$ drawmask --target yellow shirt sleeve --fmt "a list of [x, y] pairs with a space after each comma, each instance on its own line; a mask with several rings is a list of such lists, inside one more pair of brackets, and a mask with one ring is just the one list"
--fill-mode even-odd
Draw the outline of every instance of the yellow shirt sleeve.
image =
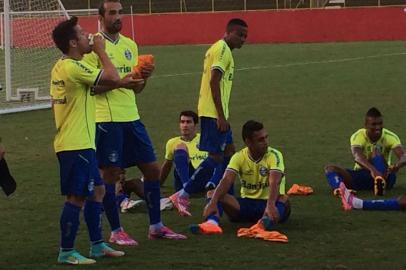
[[89, 65], [85, 62], [79, 61], [71, 61], [69, 66], [68, 69], [68, 73], [72, 80], [77, 81], [90, 86], [96, 86], [98, 83], [102, 74], [102, 70], [96, 68]]
[[213, 52], [213, 62], [210, 70], [217, 69], [221, 70], [222, 73], [225, 73], [226, 70], [230, 60], [227, 53], [227, 48], [225, 43], [219, 43], [218, 42], [219, 46], [217, 46]]
[[236, 172], [234, 173], [240, 174], [241, 164], [241, 152], [236, 152], [232, 157], [227, 167], [227, 170], [230, 170]]
[[353, 146], [361, 146], [361, 147], [366, 144], [365, 137], [363, 135], [363, 131], [361, 130], [359, 130], [353, 134], [350, 139], [350, 145]]
[[397, 146], [401, 145], [401, 142], [398, 136], [392, 132], [386, 131], [385, 132], [385, 137], [386, 145], [391, 149], [395, 148]]
[[285, 169], [284, 162], [282, 154], [278, 151], [274, 149], [271, 149], [270, 153], [273, 158], [270, 161], [269, 166], [270, 170], [277, 170], [284, 174]]

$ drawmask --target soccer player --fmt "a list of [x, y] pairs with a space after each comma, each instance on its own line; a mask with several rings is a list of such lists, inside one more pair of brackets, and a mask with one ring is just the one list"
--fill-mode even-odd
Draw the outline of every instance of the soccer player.
[[[207, 159], [207, 152], [198, 150], [198, 146], [200, 139], [200, 135], [197, 131], [198, 123], [198, 115], [192, 111], [182, 111], [179, 116], [179, 124], [180, 136], [175, 137], [168, 140], [166, 146], [165, 160], [161, 167], [161, 173], [160, 178], [161, 184], [165, 181], [174, 163], [175, 166], [174, 175], [174, 187], [177, 192], [169, 197], [174, 205], [179, 211], [180, 215], [191, 215], [189, 211], [182, 207], [189, 205], [188, 199], [190, 194], [197, 193], [205, 190], [205, 186], [213, 173], [212, 169], [208, 168], [201, 170], [195, 170], [206, 157]], [[177, 204], [180, 200], [185, 200], [178, 204]]]
[[7, 196], [8, 196], [15, 192], [17, 186], [15, 181], [9, 170], [7, 163], [4, 156], [5, 156], [5, 150], [1, 143], [1, 136], [0, 138], [0, 187]]
[[[210, 168], [214, 171], [206, 187], [210, 189], [214, 188], [222, 176], [230, 158], [234, 152], [234, 146], [232, 140], [232, 132], [228, 121], [229, 115], [229, 101], [234, 73], [234, 63], [232, 50], [241, 48], [247, 38], [248, 28], [247, 23], [241, 19], [235, 18], [229, 21], [226, 27], [226, 32], [223, 38], [219, 40], [210, 47], [205, 54], [203, 72], [201, 82], [198, 104], [198, 114], [200, 118], [201, 128], [201, 134], [199, 148], [202, 151], [206, 151], [210, 154], [199, 166], [198, 170]], [[182, 205], [183, 202], [188, 202], [178, 195], [176, 205]], [[182, 208], [187, 209], [187, 204]]]
[[[326, 165], [325, 172], [328, 183], [333, 190], [335, 195], [338, 195], [340, 182], [344, 182], [347, 187], [354, 190], [374, 190], [375, 195], [383, 195], [384, 189], [391, 189], [394, 185], [396, 181], [396, 173], [400, 168], [406, 164], [406, 152], [400, 141], [399, 137], [390, 130], [383, 128], [383, 116], [377, 108], [371, 107], [366, 114], [364, 128], [360, 129], [353, 134], [350, 139], [351, 147], [351, 151], [355, 161], [354, 169], [345, 169], [336, 165]], [[397, 161], [392, 165], [391, 160], [392, 152], [396, 155]]]
[[348, 190], [343, 182], [340, 182], [339, 186], [342, 203], [344, 210], [349, 210], [353, 209], [360, 210], [399, 210], [406, 211], [406, 196], [399, 196], [398, 198], [375, 200], [367, 200], [361, 199], [357, 197], [349, 190]]
[[[138, 113], [135, 93], [141, 92], [145, 86], [146, 80], [143, 85], [130, 86], [115, 89], [97, 96], [96, 101], [96, 119], [97, 125], [96, 132], [97, 158], [102, 177], [106, 184], [106, 194], [103, 201], [104, 208], [112, 231], [109, 241], [122, 245], [137, 245], [136, 241], [126, 234], [121, 227], [115, 193], [115, 184], [119, 179], [123, 169], [137, 165], [144, 176], [144, 189], [146, 196], [150, 220], [149, 239], [165, 238], [174, 239], [186, 239], [183, 235], [175, 233], [167, 227], [162, 224], [160, 217], [160, 188], [159, 179], [160, 169], [154, 153], [152, 144]], [[120, 77], [128, 76], [131, 72], [133, 66], [137, 64], [138, 54], [137, 44], [131, 39], [120, 34], [122, 27], [122, 6], [119, 0], [103, 0], [99, 8], [99, 18], [101, 25], [100, 34], [106, 39], [106, 51], [119, 73]], [[100, 62], [96, 54], [89, 54], [85, 61], [97, 66]], [[153, 68], [145, 68], [141, 69], [142, 77], [146, 79], [152, 74]]]
[[[207, 219], [203, 223], [191, 225], [191, 229], [193, 233], [211, 234], [222, 233], [222, 229], [219, 225], [219, 221], [220, 215], [218, 206], [221, 206], [232, 222], [256, 222], [263, 217], [269, 218], [270, 222], [268, 229], [277, 223], [284, 222], [288, 217], [290, 213], [290, 206], [288, 197], [285, 193], [284, 163], [282, 154], [277, 150], [268, 146], [268, 135], [262, 123], [251, 120], [245, 123], [242, 129], [242, 137], [247, 147], [234, 154], [218, 186], [213, 190], [208, 191], [207, 196], [210, 200], [204, 209], [203, 216]], [[241, 186], [240, 193], [242, 198], [237, 198], [227, 193], [237, 177], [239, 176]]]
[[[86, 221], [91, 242], [90, 257], [96, 257], [109, 256], [114, 257], [123, 256], [124, 252], [114, 250], [104, 243], [101, 232], [100, 217], [105, 188], [98, 172], [95, 149], [95, 100], [94, 96], [99, 90], [93, 87], [102, 84], [117, 87], [126, 80], [132, 80], [131, 76], [121, 81], [115, 69], [104, 50], [104, 43], [101, 37], [94, 37], [94, 43], [91, 48], [87, 34], [77, 23], [77, 18], [73, 17], [70, 19], [59, 23], [52, 32], [52, 36], [55, 43], [65, 56], [58, 60], [52, 69], [50, 91], [57, 132], [54, 141], [54, 146], [60, 168], [61, 193], [67, 197], [60, 218], [61, 240], [58, 262], [66, 264], [93, 264], [95, 260], [84, 257], [74, 249], [74, 243], [79, 224], [79, 214], [84, 204], [84, 216]], [[102, 69], [97, 69], [82, 61], [83, 55], [92, 51], [99, 56]]]

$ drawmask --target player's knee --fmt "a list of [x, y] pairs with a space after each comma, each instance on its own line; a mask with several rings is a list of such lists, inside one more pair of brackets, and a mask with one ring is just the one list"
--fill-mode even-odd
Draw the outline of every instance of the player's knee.
[[66, 199], [66, 201], [74, 205], [79, 207], [83, 207], [84, 203], [86, 199], [86, 197], [82, 196], [72, 195], [68, 195]]
[[399, 196], [397, 199], [400, 207], [400, 210], [405, 211], [406, 211], [406, 196], [402, 195], [403, 196]]
[[113, 184], [121, 180], [123, 176], [123, 169], [119, 167], [114, 167], [108, 166], [110, 167], [102, 167], [100, 170], [101, 176], [104, 182], [108, 184]]
[[212, 198], [213, 194], [214, 194], [214, 190], [209, 190], [208, 192], [207, 190], [206, 197], [208, 198]]
[[188, 152], [188, 149], [185, 143], [180, 143], [175, 146], [175, 150], [184, 150], [184, 151]]
[[160, 175], [160, 168], [158, 164], [159, 163], [154, 162], [153, 163], [147, 164], [142, 167], [142, 171], [144, 178], [144, 180], [148, 181], [153, 180], [158, 180]]
[[329, 164], [327, 164], [324, 168], [325, 173], [333, 172], [336, 171], [336, 166]]
[[215, 161], [217, 163], [221, 163], [223, 160], [223, 154], [221, 153], [209, 153], [209, 157]]
[[97, 202], [102, 202], [104, 197], [106, 193], [105, 186], [103, 185], [99, 185], [94, 187], [94, 191], [93, 195], [90, 199]]

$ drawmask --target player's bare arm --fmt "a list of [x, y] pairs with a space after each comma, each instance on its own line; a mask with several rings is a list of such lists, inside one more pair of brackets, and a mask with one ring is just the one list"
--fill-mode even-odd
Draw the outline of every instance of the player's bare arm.
[[357, 146], [351, 146], [351, 151], [354, 158], [354, 161], [363, 167], [369, 170], [371, 174], [372, 177], [374, 178], [378, 176], [383, 177], [381, 173], [371, 164], [363, 153], [362, 150], [362, 148]]
[[214, 104], [216, 108], [218, 117], [217, 120], [217, 126], [220, 131], [223, 132], [227, 131], [229, 128], [229, 124], [225, 118], [224, 112], [222, 106], [221, 98], [220, 85], [220, 81], [222, 77], [223, 73], [219, 70], [214, 68], [211, 72], [210, 86]]
[[397, 158], [397, 162], [390, 168], [390, 171], [396, 172], [402, 167], [406, 164], [406, 152], [403, 146], [400, 145], [392, 149], [393, 153], [395, 154]]
[[220, 181], [219, 184], [214, 191], [211, 199], [204, 209], [203, 213], [203, 217], [206, 219], [210, 214], [214, 213], [218, 213], [217, 203], [218, 203], [220, 199], [226, 195], [229, 189], [234, 182], [235, 181], [236, 173], [230, 170], [226, 170], [223, 177]]
[[165, 160], [162, 165], [161, 167], [159, 179], [160, 179], [160, 185], [163, 185], [169, 174], [172, 168], [173, 162], [172, 160]]
[[265, 210], [264, 215], [265, 215], [272, 219], [273, 222], [276, 223], [279, 221], [280, 217], [279, 218], [279, 213], [276, 207], [276, 200], [278, 199], [279, 193], [279, 185], [281, 181], [282, 176], [283, 176], [282, 172], [275, 170], [271, 170], [269, 173], [269, 194], [267, 202], [267, 206]]

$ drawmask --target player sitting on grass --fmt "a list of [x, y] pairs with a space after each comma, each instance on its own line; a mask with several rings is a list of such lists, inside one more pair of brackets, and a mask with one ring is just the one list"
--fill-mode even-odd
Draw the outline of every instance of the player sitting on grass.
[[174, 163], [175, 166], [174, 175], [174, 187], [177, 192], [169, 197], [173, 204], [178, 210], [180, 215], [189, 216], [192, 214], [188, 211], [189, 199], [189, 195], [195, 193], [204, 191], [208, 180], [210, 179], [213, 173], [213, 168], [201, 168], [200, 170], [196, 170], [200, 164], [208, 155], [206, 151], [199, 151], [198, 146], [200, 139], [200, 135], [197, 131], [198, 125], [198, 115], [192, 111], [182, 111], [179, 116], [179, 124], [180, 136], [169, 139], [166, 145], [165, 161], [162, 165], [160, 178], [161, 184], [163, 184], [169, 173]]
[[[290, 206], [288, 197], [285, 193], [284, 163], [282, 155], [279, 151], [268, 146], [268, 134], [261, 123], [251, 120], [244, 124], [242, 131], [242, 137], [247, 147], [234, 154], [218, 186], [213, 190], [208, 191], [207, 196], [209, 201], [204, 210], [203, 215], [206, 222], [191, 225], [190, 228], [193, 233], [211, 234], [222, 233], [222, 229], [219, 225], [220, 211], [220, 206], [228, 216], [232, 222], [255, 222], [264, 217], [269, 218], [270, 223], [267, 227], [268, 230], [276, 223], [284, 222], [288, 217], [290, 213]], [[237, 198], [227, 193], [230, 188], [233, 184], [238, 175], [241, 183], [241, 198]]]
[[[86, 221], [91, 242], [90, 257], [97, 257], [108, 256], [112, 257], [123, 256], [125, 252], [113, 250], [103, 241], [100, 223], [102, 203], [105, 192], [104, 184], [99, 174], [97, 166], [95, 147], [95, 99], [94, 95], [99, 93], [94, 87], [100, 84], [116, 87], [133, 80], [131, 76], [121, 79], [105, 51], [104, 42], [101, 37], [94, 37], [92, 48], [89, 42], [88, 35], [77, 23], [77, 18], [73, 17], [70, 19], [59, 23], [52, 32], [52, 36], [55, 43], [65, 56], [58, 60], [52, 69], [50, 94], [52, 98], [52, 104], [57, 132], [54, 141], [54, 146], [60, 166], [60, 174], [61, 192], [66, 198], [60, 219], [60, 250], [58, 258], [58, 263], [73, 264], [93, 264], [95, 260], [84, 257], [74, 249], [74, 243], [79, 225], [79, 215], [84, 204], [84, 217]], [[82, 61], [83, 55], [92, 51], [100, 57], [101, 69], [96, 68]]]
[[397, 198], [390, 199], [370, 200], [366, 200], [356, 197], [353, 193], [348, 190], [342, 181], [339, 186], [342, 203], [344, 210], [349, 210], [353, 209], [360, 210], [399, 210], [406, 211], [406, 196], [400, 196]]
[[[368, 110], [365, 117], [365, 127], [357, 131], [352, 135], [350, 140], [351, 146], [351, 151], [355, 161], [355, 166], [353, 170], [349, 169], [345, 169], [336, 165], [326, 165], [325, 172], [328, 183], [333, 190], [335, 195], [338, 195], [340, 182], [344, 182], [349, 189], [358, 190], [374, 190], [375, 195], [383, 195], [385, 189], [391, 189], [394, 185], [396, 181], [396, 173], [406, 162], [406, 154], [398, 136], [394, 133], [383, 127], [383, 119], [379, 110], [373, 107]], [[392, 152], [396, 155], [397, 159], [396, 163], [391, 166], [391, 158]]]

